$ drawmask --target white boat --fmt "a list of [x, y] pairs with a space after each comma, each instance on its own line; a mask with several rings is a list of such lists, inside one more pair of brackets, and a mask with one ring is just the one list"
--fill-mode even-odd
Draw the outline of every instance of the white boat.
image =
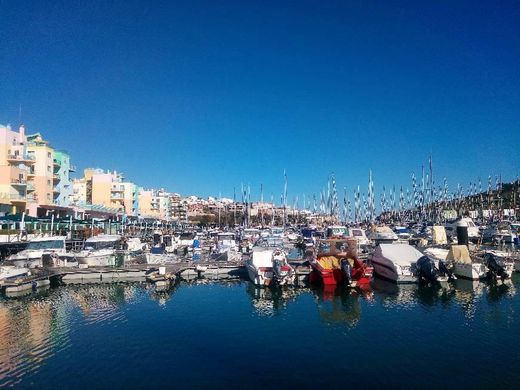
[[218, 233], [217, 238], [217, 243], [216, 250], [218, 254], [225, 253], [231, 251], [238, 251], [238, 246], [236, 240], [235, 234], [231, 232], [224, 232], [222, 233]]
[[329, 238], [346, 238], [349, 234], [349, 232], [346, 226], [340, 225], [333, 225], [335, 226], [331, 226], [327, 227], [326, 232], [326, 237]]
[[480, 237], [480, 233], [479, 229], [471, 218], [466, 217], [464, 218], [459, 218], [446, 224], [445, 227], [447, 233], [450, 237], [455, 238], [457, 237], [457, 227], [461, 226], [462, 227], [467, 227], [468, 239], [472, 240], [476, 240]]
[[7, 266], [0, 266], [0, 282], [6, 281], [20, 277], [30, 275], [30, 271], [29, 268], [24, 267], [20, 267], [5, 265]]
[[43, 237], [35, 238], [28, 243], [25, 249], [8, 257], [7, 261], [8, 263], [18, 267], [25, 267], [29, 268], [42, 267], [44, 264], [44, 260], [49, 260], [57, 266], [61, 257], [64, 262], [68, 258], [70, 258], [70, 254], [67, 253], [65, 246], [66, 236], [54, 236], [52, 237]]
[[396, 283], [416, 283], [422, 281], [433, 283], [434, 282], [442, 282], [448, 280], [448, 272], [439, 272], [439, 262], [424, 255], [411, 245], [399, 243], [400, 244], [381, 244], [376, 247], [372, 255], [371, 261], [374, 271], [374, 276]]
[[250, 279], [256, 286], [269, 286], [274, 276], [272, 259], [273, 259], [274, 248], [258, 246], [253, 247], [252, 255], [250, 259], [246, 260], [245, 265]]
[[482, 236], [484, 242], [492, 242], [498, 244], [513, 244], [514, 240], [517, 236], [509, 222], [504, 221], [492, 226], [487, 228], [483, 231]]
[[393, 230], [386, 226], [376, 226], [373, 230], [369, 231], [368, 235], [367, 235], [369, 239], [373, 241], [376, 245], [383, 243], [392, 243], [397, 241], [398, 237]]
[[453, 273], [458, 277], [473, 280], [477, 280], [486, 277], [488, 270], [484, 263], [473, 259], [471, 259], [467, 245], [452, 245], [446, 257], [447, 262], [451, 264]]
[[410, 229], [406, 227], [402, 226], [396, 226], [395, 228], [394, 226], [394, 231], [396, 234], [399, 240], [405, 241], [410, 239], [411, 237], [412, 239], [412, 233]]
[[89, 238], [85, 241], [84, 249], [76, 255], [79, 264], [86, 265], [90, 267], [95, 266], [116, 266], [116, 252], [119, 248], [121, 240], [121, 235], [108, 235], [102, 234], [97, 236]]
[[352, 227], [348, 229], [348, 238], [354, 238], [358, 241], [358, 245], [361, 246], [365, 246], [370, 245], [370, 240], [367, 238], [365, 230], [361, 228], [357, 227]]

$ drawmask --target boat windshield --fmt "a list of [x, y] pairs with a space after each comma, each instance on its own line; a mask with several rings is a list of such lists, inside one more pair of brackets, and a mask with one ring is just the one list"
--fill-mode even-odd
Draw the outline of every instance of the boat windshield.
[[63, 240], [50, 240], [48, 241], [35, 241], [29, 242], [26, 248], [28, 250], [33, 250], [58, 249], [62, 249], [66, 246]]
[[357, 237], [361, 237], [363, 236], [363, 232], [361, 230], [357, 229], [353, 229], [352, 231], [351, 229], [352, 235], [352, 236]]
[[118, 242], [116, 241], [98, 241], [94, 242], [86, 242], [85, 245], [85, 249], [88, 250], [92, 250], [111, 249], [115, 249]]
[[327, 254], [344, 253], [348, 251], [348, 243], [345, 241], [321, 241], [318, 245], [318, 254]]

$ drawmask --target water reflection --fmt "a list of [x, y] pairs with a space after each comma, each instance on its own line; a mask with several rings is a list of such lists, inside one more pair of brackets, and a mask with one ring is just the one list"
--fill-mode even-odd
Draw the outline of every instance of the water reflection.
[[[516, 292], [520, 280], [517, 274], [505, 283], [489, 283], [459, 280], [454, 283], [440, 286], [398, 285], [375, 279], [370, 290], [356, 290], [343, 287], [323, 288], [259, 288], [250, 283], [239, 280], [218, 281], [218, 289], [232, 288], [238, 304], [244, 300], [244, 289], [246, 294], [245, 303], [250, 302], [255, 320], [263, 320], [267, 317], [272, 317], [266, 323], [286, 315], [290, 305], [298, 305], [310, 317], [320, 318], [318, 323], [359, 330], [364, 328], [363, 319], [367, 314], [392, 313], [401, 318], [403, 311], [412, 311], [424, 316], [425, 323], [429, 322], [428, 312], [439, 311], [446, 312], [450, 310], [456, 314], [452, 319], [457, 320], [462, 312], [465, 324], [484, 327], [488, 324], [513, 324], [517, 316], [515, 309], [518, 304]], [[127, 306], [151, 303], [153, 307], [166, 307], [175, 303], [177, 292], [182, 289], [201, 288], [207, 283], [215, 286], [215, 282], [204, 279], [196, 279], [189, 283], [182, 282], [165, 291], [158, 291], [151, 285], [146, 283], [69, 285], [38, 292], [26, 297], [14, 299], [0, 298], [0, 387], [19, 385], [27, 374], [37, 372], [45, 362], [64, 349], [71, 347], [71, 337], [84, 326], [114, 325], [128, 322]], [[194, 301], [185, 307], [184, 316], [196, 315], [200, 310], [199, 303]], [[184, 298], [191, 296], [190, 291], [185, 290]], [[297, 299], [304, 294], [306, 299]]]
[[290, 302], [295, 301], [298, 296], [310, 290], [303, 288], [294, 288], [286, 286], [271, 288], [264, 288], [258, 287], [248, 281], [246, 284], [246, 291], [250, 298], [251, 302], [256, 314], [260, 316], [273, 316], [282, 314]]
[[364, 291], [365, 294], [358, 290], [342, 287], [336, 287], [333, 292], [331, 288], [325, 289], [314, 289], [313, 291], [320, 319], [324, 322], [330, 324], [343, 324], [350, 328], [354, 327], [359, 323], [361, 316], [361, 304], [360, 300], [365, 299], [371, 299], [372, 295]]

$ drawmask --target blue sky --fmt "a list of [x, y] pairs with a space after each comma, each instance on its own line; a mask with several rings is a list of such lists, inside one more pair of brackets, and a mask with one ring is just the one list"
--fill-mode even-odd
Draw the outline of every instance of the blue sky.
[[510, 180], [520, 172], [520, 6], [519, 2], [387, 1], [223, 1], [25, 2], [0, 0], [0, 123], [18, 125], [19, 105], [28, 131], [41, 131], [55, 146], [69, 151], [77, 167], [95, 166], [123, 171], [129, 179], [146, 187], [162, 187], [185, 194], [232, 196], [242, 183], [250, 183], [254, 198], [263, 183], [265, 198], [282, 193], [284, 168], [289, 177], [289, 198], [318, 193], [332, 171], [340, 187], [366, 186], [369, 168], [373, 171], [376, 190], [384, 185], [409, 186], [412, 170], [418, 174], [432, 152], [436, 177], [447, 176], [451, 186], [498, 174]]

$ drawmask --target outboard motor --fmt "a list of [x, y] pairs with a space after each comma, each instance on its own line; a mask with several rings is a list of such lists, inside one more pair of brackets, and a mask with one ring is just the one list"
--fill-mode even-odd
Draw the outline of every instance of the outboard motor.
[[448, 267], [444, 261], [440, 260], [439, 261], [439, 273], [442, 275], [448, 276], [448, 279], [451, 280], [456, 279], [452, 272]]
[[417, 260], [416, 265], [418, 277], [420, 282], [433, 283], [437, 282], [438, 271], [435, 265], [433, 260], [426, 256], [423, 256]]
[[349, 286], [352, 282], [352, 268], [348, 260], [344, 258], [342, 258], [340, 263], [341, 265], [341, 269], [346, 279], [348, 285], [349, 283]]
[[282, 268], [281, 260], [277, 259], [273, 259], [272, 263], [273, 265], [273, 272], [276, 277], [279, 277], [281, 274], [281, 266]]
[[486, 253], [484, 257], [484, 262], [488, 269], [488, 277], [492, 277], [496, 279], [497, 277], [501, 277], [502, 281], [508, 277], [507, 273], [505, 271], [504, 267], [499, 264], [498, 261], [497, 256], [491, 253]]

